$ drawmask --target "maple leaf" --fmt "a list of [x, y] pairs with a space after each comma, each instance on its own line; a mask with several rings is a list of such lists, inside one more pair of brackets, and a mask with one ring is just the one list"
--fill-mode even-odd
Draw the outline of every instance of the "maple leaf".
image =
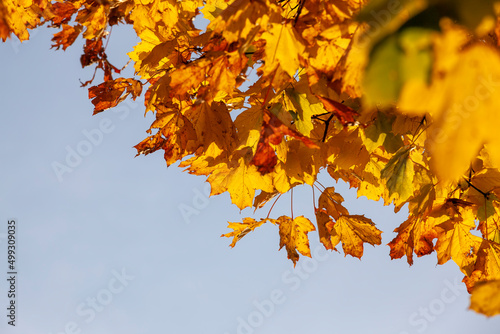
[[461, 220], [457, 221], [449, 220], [436, 226], [438, 242], [437, 240], [435, 247], [438, 259], [438, 264], [443, 264], [452, 258], [462, 270], [470, 274], [471, 270], [470, 265], [475, 262], [475, 253], [479, 247], [483, 239], [471, 234], [470, 230], [475, 228], [474, 217], [470, 211], [464, 211], [461, 216]]
[[253, 207], [255, 207], [255, 210], [261, 208], [279, 193], [277, 192], [275, 192], [269, 193], [265, 191], [261, 191], [261, 193], [257, 196], [256, 196], [254, 200]]
[[225, 163], [216, 166], [208, 179], [212, 187], [211, 195], [216, 195], [228, 191], [230, 194], [232, 202], [241, 209], [252, 205], [256, 189], [260, 189], [269, 192], [273, 192], [272, 179], [269, 175], [262, 175], [254, 165], [249, 164], [249, 154], [251, 154], [251, 149], [243, 149], [233, 159], [229, 164]]
[[476, 253], [477, 255], [477, 259], [474, 264], [472, 273], [466, 276], [463, 280], [470, 294], [474, 290], [475, 284], [481, 281], [500, 280], [500, 244], [491, 241], [483, 240]]
[[328, 249], [334, 250], [336, 246], [332, 244], [330, 232], [331, 228], [330, 224], [331, 218], [338, 220], [341, 215], [348, 215], [349, 213], [347, 209], [341, 205], [344, 200], [340, 194], [336, 193], [334, 187], [328, 187], [323, 191], [318, 200], [318, 208], [316, 211], [316, 216], [320, 242]]
[[74, 3], [68, 2], [56, 2], [52, 4], [51, 10], [55, 16], [51, 20], [53, 26], [58, 27], [62, 25], [66, 25], [71, 19], [73, 15], [78, 11], [78, 7]]
[[388, 244], [390, 247], [390, 255], [391, 259], [398, 259], [405, 255], [406, 255], [408, 264], [413, 265], [413, 252], [419, 257], [433, 253], [434, 247], [433, 239], [436, 237], [436, 233], [434, 229], [434, 222], [431, 218], [423, 219], [419, 219], [419, 217], [410, 215], [409, 219], [404, 222], [393, 231], [399, 234]]
[[413, 163], [410, 158], [410, 153], [411, 147], [401, 147], [388, 162], [386, 166], [381, 170], [380, 175], [383, 180], [385, 180], [391, 199], [397, 199], [398, 203], [406, 201], [413, 193], [412, 188], [414, 173]]
[[[438, 177], [443, 180], [447, 181], [459, 179], [469, 167], [471, 162], [485, 143], [489, 143], [490, 154], [495, 164], [499, 167], [500, 153], [494, 148], [498, 147], [498, 136], [493, 135], [491, 131], [496, 128], [500, 121], [497, 113], [490, 113], [498, 108], [498, 99], [494, 98], [494, 93], [498, 86], [498, 80], [500, 72], [491, 69], [500, 68], [500, 57], [496, 51], [485, 45], [474, 45], [453, 57], [442, 60], [440, 72], [447, 74], [434, 77], [433, 83], [422, 95], [433, 121], [427, 131], [426, 149], [432, 154], [431, 166]], [[441, 43], [443, 48], [449, 44], [457, 48], [461, 46], [456, 40], [461, 36], [457, 33]], [[474, 106], [468, 103], [474, 99]], [[489, 119], [485, 124], [484, 119]], [[479, 93], [480, 97], [475, 96]]]
[[324, 105], [325, 109], [335, 115], [342, 124], [343, 125], [351, 125], [355, 123], [355, 118], [353, 117], [357, 115], [357, 112], [350, 108], [338, 102], [325, 97], [318, 96], [318, 97]]
[[196, 102], [191, 106], [187, 106], [183, 112], [186, 117], [192, 123], [198, 138], [198, 144], [202, 149], [200, 150], [206, 150], [210, 144], [214, 144], [220, 149], [231, 152], [235, 145], [236, 132], [227, 107], [224, 103], [214, 102], [210, 104], [205, 102], [197, 103]]
[[48, 3], [43, 1], [36, 2], [32, 0], [4, 0], [0, 2], [0, 37], [4, 42], [12, 33], [18, 37], [20, 41], [29, 39], [29, 34], [28, 29], [32, 29], [38, 26], [41, 22], [40, 18], [44, 16], [49, 16], [43, 12]]
[[208, 0], [205, 5], [201, 10], [205, 18], [209, 20], [209, 21], [213, 21], [225, 8], [227, 8], [228, 4], [226, 1], [222, 0]]
[[246, 40], [248, 36], [252, 36], [252, 32], [260, 27], [266, 27], [271, 16], [276, 16], [276, 20], [278, 17], [278, 11], [279, 7], [266, 0], [259, 1], [243, 0], [236, 0], [231, 3], [211, 22], [207, 28], [223, 35], [224, 38], [230, 43], [240, 41], [242, 42]]
[[158, 133], [145, 139], [140, 143], [134, 146], [138, 151], [137, 155], [142, 154], [146, 155], [154, 152], [160, 148], [164, 150], [164, 158], [168, 166], [188, 155], [193, 153], [197, 148], [197, 135], [194, 126], [185, 116], [178, 112], [166, 109], [164, 112], [158, 112], [157, 120], [152, 124], [151, 129], [156, 128], [160, 129]]
[[279, 225], [280, 243], [280, 248], [285, 247], [287, 251], [288, 258], [292, 260], [295, 265], [299, 258], [299, 253], [305, 256], [311, 257], [311, 254], [309, 246], [309, 240], [307, 234], [312, 231], [315, 231], [315, 227], [308, 219], [303, 216], [300, 216], [293, 219], [286, 216], [282, 216], [277, 219], [272, 221]]
[[336, 192], [334, 187], [328, 187], [323, 191], [318, 200], [318, 205], [319, 209], [324, 209], [327, 214], [337, 220], [343, 215], [347, 215], [349, 214], [348, 210], [340, 203], [344, 202], [344, 198], [340, 194]]
[[238, 241], [250, 232], [268, 221], [274, 222], [268, 219], [261, 219], [259, 222], [254, 219], [250, 218], [243, 218], [243, 223], [232, 222], [228, 222], [228, 227], [234, 230], [229, 233], [220, 235], [223, 237], [233, 237], [230, 247], [234, 247]]
[[363, 244], [368, 243], [372, 245], [381, 245], [381, 231], [377, 229], [372, 221], [362, 215], [341, 215], [335, 222], [331, 221], [326, 224], [326, 228], [328, 229], [330, 236], [330, 242], [334, 248], [339, 242], [342, 242], [342, 246], [345, 256], [350, 255], [354, 257], [361, 258], [363, 254]]
[[[297, 85], [293, 88], [286, 89], [286, 93], [290, 100], [296, 111], [294, 115], [294, 123], [298, 131], [305, 136], [310, 136], [311, 131], [314, 129], [314, 125], [312, 121], [312, 116], [323, 114], [326, 112], [318, 98], [308, 92], [301, 92], [297, 90], [303, 87]], [[304, 80], [301, 80], [302, 86], [305, 84]]]
[[369, 63], [366, 69], [363, 82], [365, 95], [364, 94], [365, 103], [369, 105], [374, 105], [379, 104], [387, 106], [393, 104], [398, 100], [399, 96], [405, 85], [424, 85], [429, 82], [430, 70], [432, 63], [432, 38], [433, 30], [413, 27], [409, 27], [385, 38], [373, 48]]
[[75, 27], [64, 24], [62, 24], [63, 29], [61, 32], [54, 34], [52, 41], [55, 43], [50, 47], [58, 49], [62, 46], [63, 50], [66, 50], [66, 48], [73, 44], [79, 35], [81, 31], [81, 26], [79, 25], [75, 26]]
[[471, 296], [470, 309], [483, 314], [490, 317], [495, 315], [500, 314], [500, 298], [497, 297], [500, 293], [500, 280], [492, 280], [490, 281], [484, 281], [476, 283]]
[[94, 105], [94, 114], [96, 114], [110, 108], [114, 107], [124, 100], [130, 93], [134, 100], [141, 94], [142, 88], [142, 82], [132, 79], [119, 78], [111, 81], [106, 81], [97, 86], [89, 88], [89, 98], [91, 98]]
[[392, 126], [396, 118], [395, 116], [390, 116], [380, 111], [377, 112], [375, 121], [362, 132], [363, 141], [368, 152], [372, 153], [376, 149], [383, 146], [386, 151], [390, 153], [396, 153], [403, 145], [401, 137], [394, 134], [392, 128]]
[[107, 13], [109, 10], [109, 6], [97, 3], [89, 4], [86, 7], [79, 11], [75, 20], [81, 24], [86, 27], [86, 28], [83, 34], [83, 37], [89, 40], [100, 37], [105, 28], [107, 24]]
[[277, 158], [274, 149], [271, 145], [276, 145], [280, 144], [284, 136], [287, 135], [302, 141], [307, 147], [314, 148], [319, 148], [312, 140], [291, 129], [285, 125], [273, 114], [266, 110], [265, 109], [263, 116], [263, 121], [260, 133], [260, 138], [258, 143], [256, 152], [250, 164], [257, 166], [260, 173], [265, 174], [270, 173], [273, 169], [277, 162]]
[[305, 47], [301, 39], [292, 24], [282, 24], [272, 23], [266, 33], [262, 34], [262, 38], [266, 40], [264, 61], [266, 62], [263, 70], [264, 74], [270, 73], [275, 70], [278, 65], [292, 78], [300, 67], [300, 57], [308, 57], [305, 53]]
[[[177, 162], [191, 174], [205, 176], [211, 185], [211, 196], [228, 191], [233, 203], [241, 209], [253, 205], [257, 209], [301, 184], [315, 185], [319, 171], [325, 168], [332, 179], [346, 181], [361, 196], [393, 205], [396, 213], [408, 203], [409, 216], [395, 231], [398, 235], [389, 243], [391, 259], [406, 257], [411, 266], [414, 253], [421, 256], [436, 252], [439, 265], [453, 259], [464, 274], [466, 287], [475, 294], [470, 307], [489, 316], [498, 313], [498, 305], [488, 305], [488, 293], [497, 293], [500, 276], [500, 140], [498, 135], [500, 100], [496, 92], [500, 83], [500, 20], [491, 1], [404, 1], [395, 9], [391, 1], [338, 0], [332, 1], [211, 0], [169, 1], [158, 0], [94, 1], [7, 0], [0, 2], [0, 37], [4, 41], [15, 34], [22, 42], [30, 37], [28, 31], [46, 23], [57, 30], [52, 39], [52, 47], [65, 50], [83, 38], [82, 67], [95, 66], [94, 76], [81, 86], [92, 84], [98, 70], [103, 71], [104, 81], [88, 90], [96, 114], [117, 105], [127, 97], [140, 97], [143, 85], [149, 86], [144, 94], [145, 110], [155, 116], [145, 139], [135, 146], [139, 155], [162, 151], [168, 167]], [[380, 244], [380, 232], [369, 218], [350, 214], [343, 204], [344, 199], [330, 185], [320, 194], [315, 211], [320, 242], [329, 250], [341, 243], [345, 254], [361, 258], [365, 243]], [[310, 256], [308, 233], [316, 229], [306, 217], [274, 219], [243, 218], [243, 223], [230, 223], [232, 246], [247, 233], [268, 221], [279, 225], [280, 243], [295, 264], [300, 254]], [[134, 77], [113, 79], [122, 70], [111, 64], [105, 49], [113, 42], [111, 27], [118, 24], [132, 25], [139, 40], [130, 55], [135, 71]], [[388, 10], [392, 13], [385, 20], [373, 20], [373, 13]], [[201, 13], [211, 22], [200, 30], [195, 20]], [[482, 237], [473, 234], [476, 225]]]

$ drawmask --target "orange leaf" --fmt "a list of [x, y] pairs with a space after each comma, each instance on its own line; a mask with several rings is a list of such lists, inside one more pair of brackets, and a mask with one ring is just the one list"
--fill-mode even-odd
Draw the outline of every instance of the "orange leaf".
[[388, 244], [390, 247], [390, 253], [391, 259], [398, 259], [405, 255], [406, 255], [408, 264], [413, 265], [413, 252], [415, 252], [418, 257], [432, 253], [434, 247], [433, 240], [436, 236], [433, 227], [432, 220], [426, 219], [422, 220], [410, 214], [410, 218], [393, 231], [399, 234]]
[[52, 4], [52, 8], [51, 9], [54, 15], [54, 16], [51, 21], [52, 21], [52, 25], [58, 27], [62, 24], [66, 25], [70, 20], [73, 14], [76, 13], [78, 8], [76, 8], [74, 4], [70, 2], [56, 2]]
[[107, 109], [114, 107], [124, 100], [131, 93], [134, 100], [140, 95], [142, 90], [142, 82], [132, 79], [119, 78], [114, 80], [106, 81], [96, 86], [89, 88], [89, 97], [92, 101], [95, 107], [94, 111], [94, 115]]
[[344, 126], [354, 124], [356, 121], [354, 117], [358, 115], [356, 111], [348, 107], [343, 104], [325, 97], [317, 96], [322, 102], [326, 110], [334, 114], [338, 119]]
[[55, 43], [50, 47], [58, 49], [62, 46], [63, 50], [66, 50], [66, 48], [73, 44], [80, 33], [82, 28], [79, 24], [74, 27], [64, 24], [63, 25], [63, 30], [58, 33], [54, 34], [52, 41]]

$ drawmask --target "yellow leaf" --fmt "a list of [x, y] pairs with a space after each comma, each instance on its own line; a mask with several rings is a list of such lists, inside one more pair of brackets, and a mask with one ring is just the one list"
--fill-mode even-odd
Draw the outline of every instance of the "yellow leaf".
[[397, 151], [381, 172], [381, 178], [385, 180], [389, 192], [390, 198], [394, 200], [396, 205], [409, 199], [413, 192], [413, 181], [414, 173], [413, 162], [409, 159], [411, 147], [403, 147]]
[[30, 39], [28, 29], [34, 29], [40, 22], [40, 12], [44, 9], [39, 7], [38, 3], [43, 3], [31, 0], [4, 0], [0, 2], [0, 38], [4, 41], [9, 38], [11, 33], [14, 33], [19, 39], [21, 41]]
[[380, 179], [380, 172], [385, 167], [383, 163], [373, 158], [371, 158], [366, 164], [362, 173], [362, 178], [360, 177], [358, 189], [357, 194], [358, 197], [364, 196], [371, 200], [378, 201], [386, 192]]
[[230, 247], [234, 247], [237, 242], [247, 234], [263, 224], [269, 220], [267, 219], [261, 219], [259, 222], [254, 219], [250, 218], [243, 218], [243, 223], [232, 222], [228, 222], [228, 228], [234, 229], [232, 230], [234, 231], [226, 234], [222, 234], [221, 237], [233, 237]]
[[[312, 120], [312, 116], [326, 113], [326, 112], [321, 101], [309, 92], [309, 88], [303, 84], [307, 83], [301, 77], [302, 86], [295, 85], [294, 88], [287, 89], [286, 93], [290, 101], [297, 111], [297, 112], [294, 118], [294, 123], [298, 131], [304, 135], [309, 136], [314, 127]], [[298, 90], [303, 87], [303, 92]]]
[[491, 241], [483, 240], [483, 241], [476, 253], [477, 257], [472, 273], [464, 278], [463, 280], [467, 287], [469, 292], [473, 291], [476, 284], [481, 281], [497, 280], [500, 279], [500, 244]]
[[227, 8], [228, 4], [225, 0], [208, 0], [205, 5], [201, 10], [204, 16], [207, 20], [212, 21], [226, 8]]
[[221, 149], [229, 151], [235, 147], [236, 131], [226, 106], [222, 103], [214, 102], [210, 104], [205, 102], [205, 103], [196, 104], [191, 107], [187, 107], [183, 113], [191, 122], [197, 134], [199, 147], [207, 148], [209, 144], [214, 143]]
[[451, 258], [460, 268], [463, 271], [470, 274], [471, 271], [469, 266], [474, 263], [476, 259], [475, 252], [479, 247], [483, 239], [472, 234], [471, 234], [470, 230], [475, 228], [474, 216], [470, 210], [462, 210], [460, 220], [449, 220], [436, 226], [438, 242], [436, 242], [435, 249], [437, 253], [438, 260], [438, 264], [444, 264]]
[[261, 175], [255, 166], [249, 164], [252, 156], [251, 149], [246, 149], [244, 155], [239, 158], [228, 163], [222, 163], [214, 168], [215, 169], [210, 175], [208, 179], [212, 187], [211, 196], [220, 194], [226, 191], [230, 193], [232, 202], [241, 209], [251, 206], [257, 188], [269, 192], [273, 192], [272, 179], [270, 175]]
[[303, 216], [296, 217], [292, 220], [290, 217], [282, 216], [273, 221], [279, 225], [280, 243], [280, 250], [284, 245], [288, 254], [288, 258], [292, 260], [295, 265], [299, 258], [299, 254], [297, 252], [305, 256], [311, 257], [309, 245], [308, 233], [315, 230], [314, 226], [308, 219]]
[[316, 216], [320, 242], [324, 245], [326, 249], [335, 250], [335, 246], [338, 242], [338, 240], [333, 240], [334, 244], [332, 242], [331, 227], [332, 219], [337, 220], [343, 215], [349, 215], [348, 210], [341, 204], [344, 200], [340, 194], [336, 193], [334, 187], [328, 187], [323, 191], [318, 200], [318, 208], [316, 211]]
[[472, 292], [470, 306], [469, 308], [479, 313], [481, 313], [489, 317], [495, 315], [500, 314], [500, 280], [494, 280], [488, 281], [478, 282], [475, 286]]
[[228, 43], [236, 42], [241, 40], [246, 41], [247, 37], [252, 35], [252, 31], [261, 27], [266, 27], [269, 21], [269, 17], [276, 10], [276, 6], [267, 1], [235, 0], [217, 16], [209, 25], [207, 29], [212, 30], [218, 33], [221, 33]]
[[449, 73], [444, 80], [442, 89], [438, 90], [434, 87], [441, 97], [442, 104], [439, 109], [430, 110], [435, 123], [428, 129], [426, 148], [432, 155], [431, 165], [439, 178], [443, 180], [458, 180], [469, 167], [471, 162], [485, 143], [490, 143], [489, 152], [495, 165], [500, 167], [500, 140], [497, 134], [497, 130], [500, 126], [500, 114], [496, 111], [500, 109], [500, 101], [497, 97], [500, 84], [500, 56], [496, 50], [484, 45], [477, 44], [462, 52], [458, 63], [454, 69]]
[[305, 47], [300, 36], [297, 33], [293, 25], [291, 24], [280, 24], [272, 23], [267, 32], [261, 36], [266, 40], [265, 53], [265, 61], [264, 74], [269, 73], [276, 69], [278, 65], [291, 77], [295, 75], [300, 66], [299, 57], [308, 57], [305, 53]]
[[350, 255], [354, 257], [361, 258], [363, 254], [363, 244], [368, 243], [372, 245], [381, 245], [381, 231], [377, 229], [372, 221], [362, 215], [343, 215], [334, 223], [332, 222], [333, 225], [330, 232], [332, 235], [332, 245], [336, 245], [340, 240], [342, 243], [342, 247], [345, 255]]
[[110, 10], [107, 7], [108, 6], [101, 5], [97, 5], [83, 10], [79, 12], [76, 19], [78, 22], [86, 27], [86, 31], [83, 33], [83, 37], [87, 39], [93, 39], [100, 35], [106, 26], [107, 22], [107, 15], [106, 11]]

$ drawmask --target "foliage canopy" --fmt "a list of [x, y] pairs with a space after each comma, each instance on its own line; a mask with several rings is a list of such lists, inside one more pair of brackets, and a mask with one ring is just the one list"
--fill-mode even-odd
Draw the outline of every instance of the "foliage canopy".
[[[315, 204], [316, 225], [304, 216], [252, 219], [229, 223], [231, 246], [259, 226], [269, 223], [279, 226], [280, 244], [294, 263], [302, 256], [310, 256], [309, 233], [316, 230], [324, 247], [333, 251], [341, 245], [344, 253], [361, 259], [364, 244], [381, 245], [381, 232], [369, 218], [348, 212], [334, 187], [324, 187], [317, 182], [318, 172], [325, 169], [333, 179], [346, 181], [360, 196], [394, 205], [396, 211], [407, 205], [409, 218], [393, 231], [398, 235], [389, 243], [392, 260], [405, 256], [411, 266], [415, 253], [418, 257], [436, 252], [439, 265], [453, 259], [465, 276], [463, 281], [472, 295], [471, 308], [489, 316], [500, 313], [500, 137], [496, 134], [500, 124], [500, 5], [497, 1], [437, 0], [190, 0], [186, 1], [164, 0], [5, 0], [0, 3], [0, 37], [4, 40], [14, 35], [22, 41], [29, 39], [29, 30], [44, 24], [57, 29], [51, 47], [65, 50], [81, 36], [85, 41], [81, 64], [103, 72], [103, 82], [87, 89], [96, 114], [115, 106], [129, 96], [134, 99], [144, 93], [146, 111], [156, 116], [145, 139], [135, 146], [139, 155], [163, 150], [167, 166], [177, 162], [191, 174], [206, 176], [213, 196], [228, 191], [234, 204], [241, 209], [252, 206], [257, 208], [305, 183], [320, 193]], [[106, 47], [113, 25], [131, 24], [141, 40], [128, 55], [135, 65], [135, 78], [124, 78], [106, 56]], [[210, 22], [205, 29], [195, 28], [194, 19], [202, 16]], [[81, 86], [93, 85], [95, 76]]]

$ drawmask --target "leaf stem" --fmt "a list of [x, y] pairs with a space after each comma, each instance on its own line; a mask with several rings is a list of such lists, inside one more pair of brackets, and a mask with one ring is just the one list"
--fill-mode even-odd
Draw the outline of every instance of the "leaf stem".
[[270, 209], [266, 218], [267, 219], [269, 219], [269, 217], [274, 206], [278, 200], [281, 196], [283, 194], [280, 194], [273, 203]]

